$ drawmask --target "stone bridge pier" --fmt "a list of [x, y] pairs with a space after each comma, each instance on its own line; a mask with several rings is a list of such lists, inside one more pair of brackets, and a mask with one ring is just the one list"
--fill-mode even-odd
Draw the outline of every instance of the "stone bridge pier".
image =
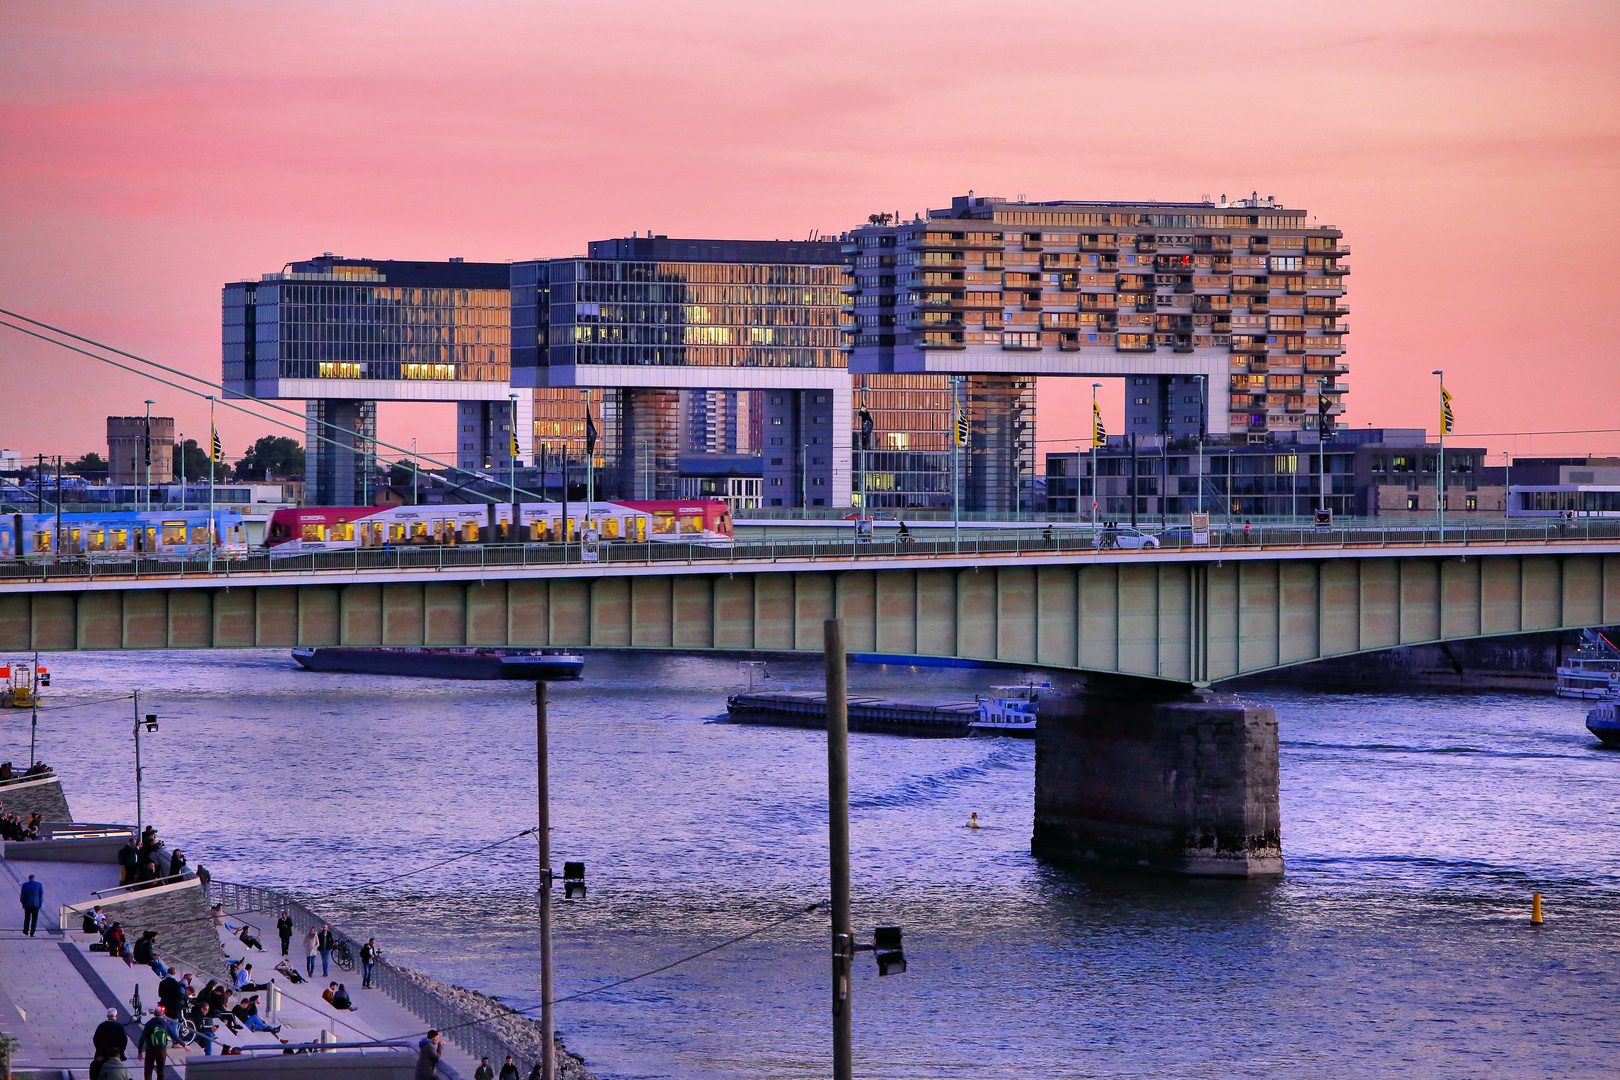
[[1032, 854], [1054, 860], [1199, 876], [1253, 877], [1281, 875], [1278, 733], [1274, 710], [1227, 694], [1152, 680], [1090, 676], [1053, 671], [1053, 694], [1043, 695], [1036, 741], [1035, 803]]

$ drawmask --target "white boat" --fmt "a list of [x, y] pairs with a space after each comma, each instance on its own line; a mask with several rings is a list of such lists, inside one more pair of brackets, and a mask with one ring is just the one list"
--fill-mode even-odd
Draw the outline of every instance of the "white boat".
[[1586, 726], [1603, 745], [1611, 749], [1620, 749], [1620, 672], [1610, 677], [1601, 702], [1587, 713]]
[[989, 695], [977, 695], [978, 715], [969, 725], [971, 734], [1033, 737], [1038, 717], [1041, 692], [1052, 690], [1049, 682], [1021, 685], [992, 687]]
[[1611, 676], [1620, 673], [1620, 651], [1600, 632], [1583, 629], [1581, 642], [1575, 654], [1567, 658], [1556, 670], [1557, 679], [1555, 691], [1557, 696], [1570, 698], [1601, 699], [1608, 695]]

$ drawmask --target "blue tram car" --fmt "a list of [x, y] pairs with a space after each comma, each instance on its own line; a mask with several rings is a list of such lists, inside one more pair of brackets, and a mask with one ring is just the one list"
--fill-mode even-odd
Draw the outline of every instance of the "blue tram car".
[[238, 556], [249, 552], [245, 523], [239, 509], [209, 510], [16, 514], [0, 516], [0, 558], [10, 562], [80, 558], [103, 559], [207, 556], [212, 538], [214, 555]]

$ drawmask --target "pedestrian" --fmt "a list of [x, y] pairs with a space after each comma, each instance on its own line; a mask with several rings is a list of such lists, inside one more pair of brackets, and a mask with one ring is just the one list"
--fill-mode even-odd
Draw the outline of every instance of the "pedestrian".
[[499, 1074], [499, 1080], [521, 1080], [520, 1072], [512, 1057], [508, 1055]]
[[436, 1070], [443, 1052], [443, 1040], [438, 1031], [434, 1029], [428, 1031], [425, 1037], [418, 1043], [418, 1057], [415, 1068], [414, 1080], [436, 1080]]
[[1244, 530], [1243, 535], [1245, 544], [1249, 543], [1251, 531], [1251, 522], [1246, 519], [1244, 523]]
[[121, 869], [120, 885], [128, 885], [134, 883], [134, 872], [140, 861], [140, 851], [132, 836], [117, 853], [117, 861]]
[[212, 1056], [212, 1047], [215, 1041], [218, 1023], [207, 1001], [199, 1001], [193, 1011], [193, 1024], [196, 1032], [195, 1040], [202, 1045], [205, 1056]]
[[480, 1064], [476, 1069], [474, 1075], [474, 1080], [495, 1080], [495, 1074], [490, 1065], [488, 1056], [481, 1058]]
[[329, 974], [329, 970], [331, 954], [335, 947], [335, 936], [331, 931], [329, 925], [323, 923], [318, 939], [318, 949], [322, 964], [322, 976], [325, 977]]
[[177, 849], [170, 853], [167, 878], [176, 879], [184, 876], [188, 864], [182, 850]]
[[362, 988], [372, 988], [372, 982], [375, 964], [378, 958], [378, 951], [374, 937], [369, 939], [362, 947], [359, 954], [362, 966], [363, 977]]
[[1052, 525], [1048, 524], [1045, 529], [1043, 535], [1044, 546], [1048, 549], [1054, 548], [1054, 534]]
[[294, 925], [287, 911], [283, 910], [276, 924], [281, 943], [281, 954], [284, 958], [289, 955], [290, 942], [294, 929]]
[[164, 1007], [160, 1004], [155, 1009], [152, 1017], [143, 1030], [137, 1042], [137, 1056], [144, 1059], [144, 1080], [153, 1080], [154, 1071], [158, 1080], [164, 1080], [167, 1051], [170, 1045], [178, 1041], [178, 1032], [172, 1020], [166, 1016]]
[[126, 1053], [128, 1042], [128, 1035], [124, 1027], [117, 1019], [118, 1013], [117, 1008], [108, 1008], [106, 1012], [106, 1018], [96, 1028], [92, 1039], [96, 1057], [103, 1060], [115, 1057], [122, 1060]]
[[541, 1062], [536, 1061], [527, 1080], [543, 1080], [543, 1070]]
[[26, 882], [22, 885], [20, 893], [20, 902], [23, 909], [23, 933], [28, 936], [34, 936], [37, 929], [39, 912], [43, 904], [43, 885], [35, 880], [35, 876], [30, 874]]
[[316, 960], [319, 954], [319, 934], [313, 926], [307, 931], [304, 941], [306, 955], [307, 973], [313, 979]]
[[[118, 1057], [101, 1060], [99, 1070], [90, 1072], [92, 1080], [130, 1080], [128, 1069], [123, 1059]], [[94, 1061], [91, 1068], [95, 1069]]]

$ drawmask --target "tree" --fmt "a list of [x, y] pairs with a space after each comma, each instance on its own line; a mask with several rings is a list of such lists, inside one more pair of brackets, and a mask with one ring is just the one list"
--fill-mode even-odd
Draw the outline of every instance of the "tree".
[[[174, 474], [177, 480], [181, 474], [182, 454], [184, 465], [183, 473], [189, 485], [193, 481], [204, 482], [208, 479], [209, 453], [193, 439], [185, 439], [183, 446], [177, 444], [174, 449]], [[214, 464], [215, 481], [229, 479], [231, 471], [223, 462]]]
[[305, 452], [303, 447], [290, 437], [264, 436], [257, 440], [242, 458], [235, 463], [235, 477], [241, 480], [264, 480], [268, 471], [269, 476], [293, 479], [303, 479], [305, 464]]
[[90, 474], [104, 474], [109, 470], [108, 462], [95, 452], [88, 452], [78, 460], [65, 463], [64, 470], [82, 476]]

